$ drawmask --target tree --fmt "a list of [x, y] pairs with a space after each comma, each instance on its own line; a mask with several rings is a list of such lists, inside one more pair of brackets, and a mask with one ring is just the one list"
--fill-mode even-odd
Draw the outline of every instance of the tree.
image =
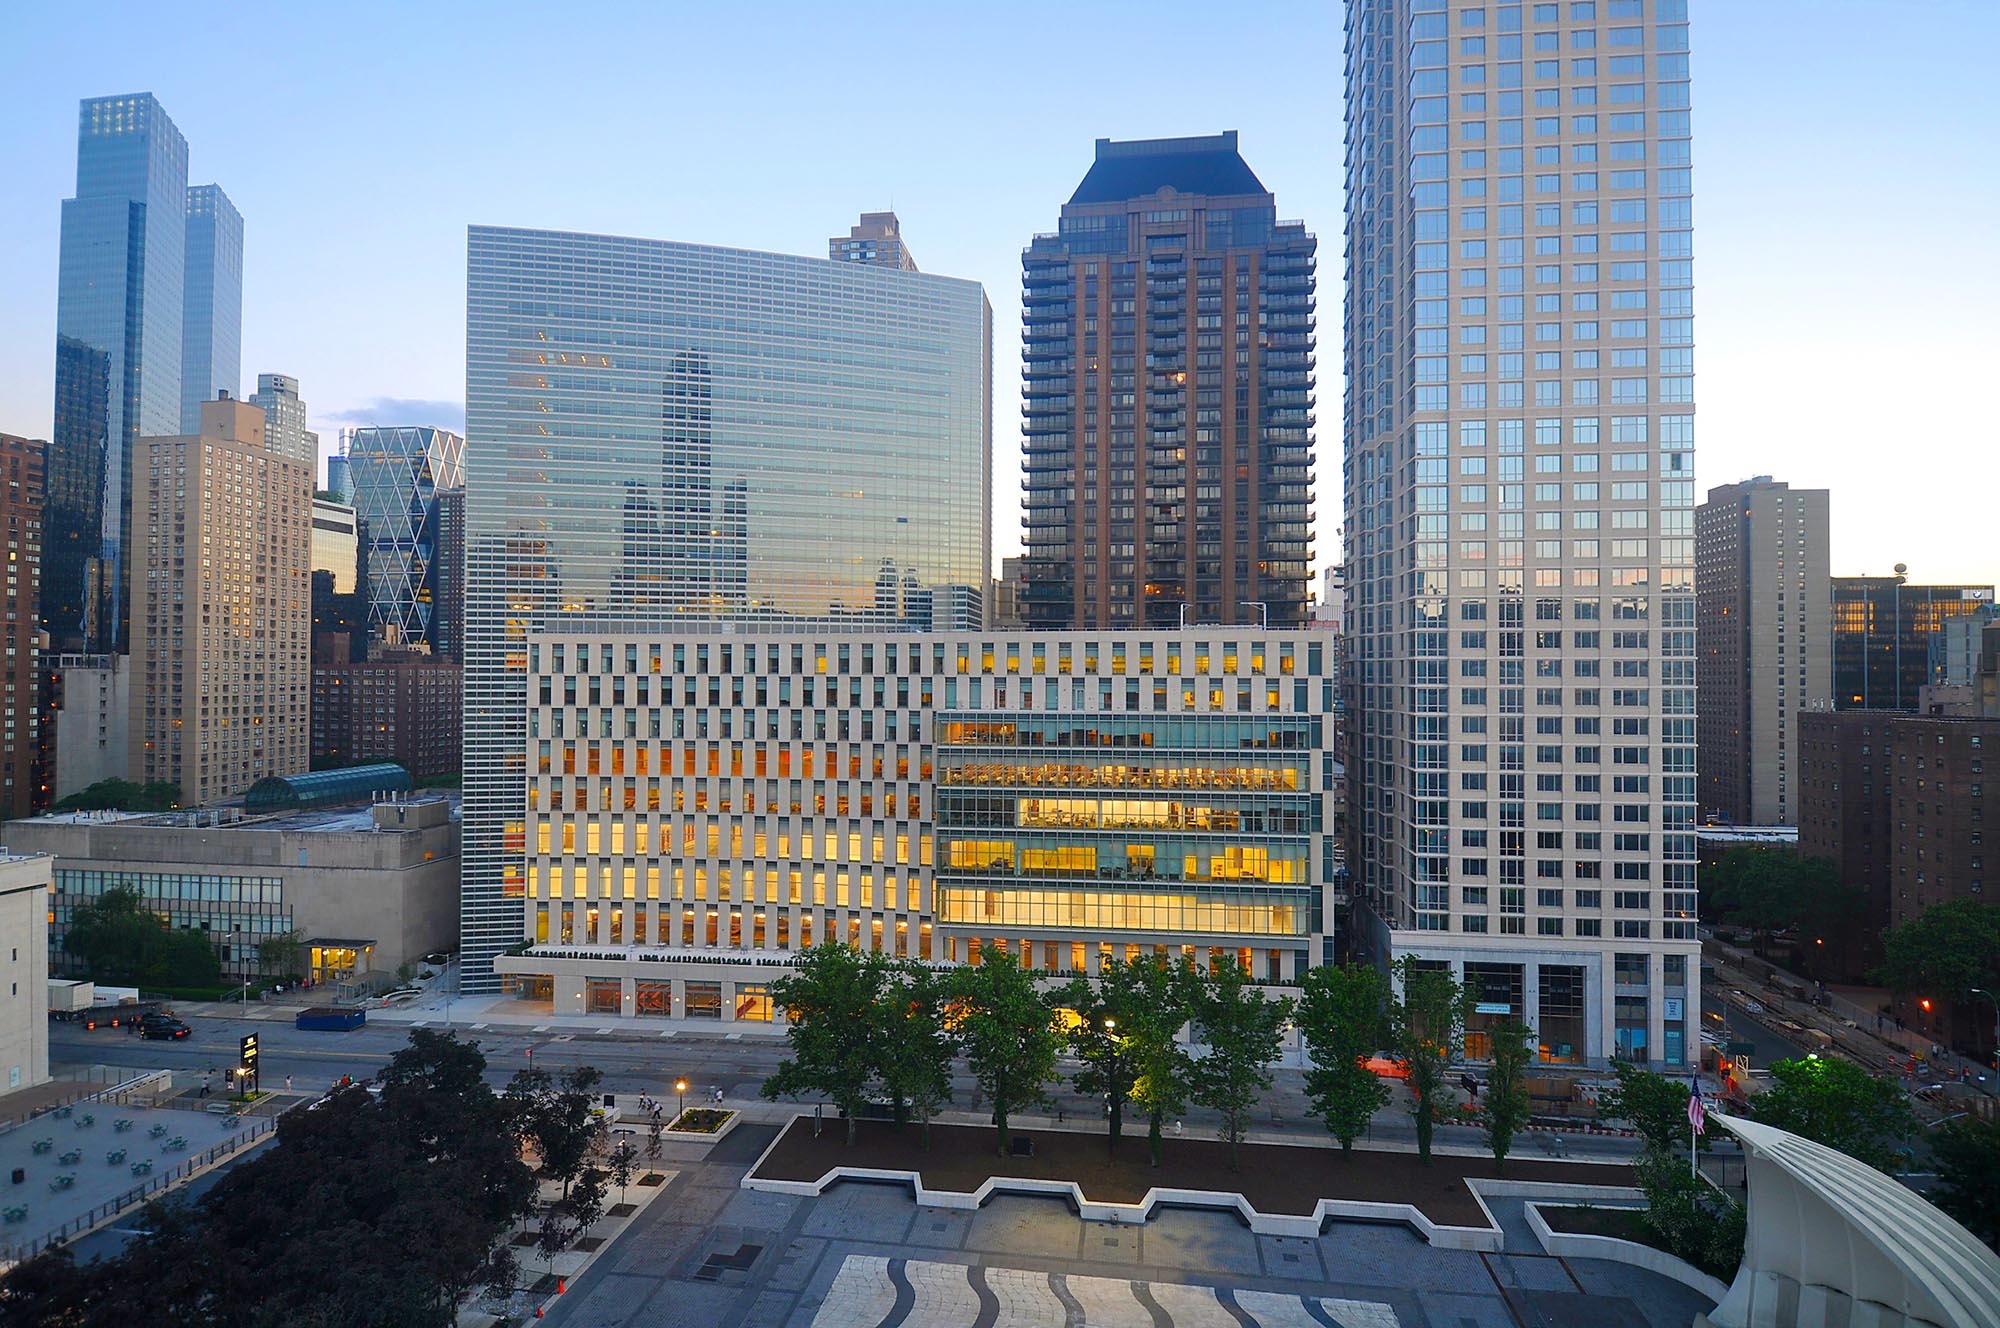
[[1932, 1137], [1932, 1150], [1937, 1173], [1937, 1182], [1930, 1197], [1936, 1205], [1993, 1248], [2000, 1249], [2000, 1122], [1964, 1117], [1941, 1126]]
[[1883, 962], [1873, 976], [1902, 994], [1922, 994], [1956, 1001], [1966, 999], [1975, 987], [1990, 991], [2000, 990], [2000, 905], [1972, 899], [1958, 899], [1928, 907], [1923, 913], [1886, 933]]
[[1748, 928], [1756, 932], [1758, 953], [1767, 952], [1770, 932], [1792, 928], [1811, 930], [1820, 935], [1838, 934], [1859, 921], [1865, 911], [1866, 893], [1844, 882], [1836, 865], [1825, 859], [1803, 857], [1790, 848], [1739, 846], [1724, 854], [1703, 876], [1703, 905], [1728, 924]]
[[1902, 1089], [1892, 1082], [1875, 1078], [1857, 1064], [1837, 1057], [1810, 1056], [1802, 1060], [1779, 1060], [1770, 1066], [1771, 1086], [1752, 1100], [1755, 1119], [1821, 1143], [1880, 1170], [1889, 1171], [1897, 1164], [1900, 1143], [1915, 1129], [1915, 1120]]
[[1649, 1202], [1643, 1218], [1661, 1238], [1670, 1253], [1726, 1282], [1733, 1278], [1742, 1258], [1747, 1225], [1746, 1210], [1699, 1176], [1693, 1175], [1683, 1160], [1671, 1153], [1648, 1148], [1637, 1163], [1641, 1187]]
[[93, 979], [118, 980], [137, 985], [183, 987], [215, 985], [220, 975], [219, 960], [205, 932], [171, 929], [164, 918], [146, 908], [137, 888], [121, 885], [107, 889], [93, 901], [76, 908], [64, 937], [64, 951], [82, 962]]
[[1193, 1063], [1189, 1084], [1192, 1101], [1218, 1112], [1222, 1118], [1222, 1136], [1230, 1145], [1230, 1170], [1237, 1170], [1241, 1138], [1247, 1130], [1250, 1114], [1273, 1078], [1270, 1067], [1280, 1054], [1282, 1027], [1292, 1014], [1293, 1002], [1287, 998], [1272, 1000], [1249, 981], [1248, 975], [1232, 955], [1213, 964], [1195, 993], [1193, 1023], [1206, 1052]]
[[[1688, 1104], [1691, 1094], [1690, 1085], [1621, 1061], [1614, 1064], [1617, 1087], [1598, 1093], [1597, 1114], [1600, 1119], [1623, 1120], [1643, 1139], [1647, 1148], [1672, 1156], [1687, 1143], [1690, 1132]], [[1708, 1147], [1705, 1131], [1699, 1142], [1700, 1147]]]
[[[1126, 1103], [1133, 1099], [1141, 1072], [1140, 1051], [1150, 1043], [1160, 984], [1154, 977], [1164, 967], [1150, 958], [1128, 964], [1115, 958], [1104, 959], [1097, 980], [1080, 974], [1051, 995], [1055, 1003], [1075, 1016], [1063, 1026], [1063, 1035], [1080, 1065], [1072, 1081], [1079, 1094], [1104, 1100], [1108, 1109], [1108, 1146], [1114, 1156], [1121, 1137]], [[1180, 1024], [1161, 1033], [1170, 1042]]]
[[633, 1178], [638, 1151], [629, 1139], [621, 1139], [612, 1150], [609, 1159], [608, 1173], [611, 1181], [619, 1186], [619, 1200], [621, 1204], [625, 1202], [627, 1189]]
[[539, 1175], [562, 1186], [562, 1199], [566, 1204], [574, 1184], [583, 1178], [603, 1127], [602, 1118], [595, 1114], [596, 1089], [603, 1075], [593, 1066], [578, 1066], [556, 1077], [542, 1067], [516, 1072], [505, 1091], [516, 1137], [532, 1147], [541, 1162]]
[[1513, 1139], [1529, 1119], [1529, 1100], [1525, 1083], [1525, 1073], [1536, 1046], [1536, 1032], [1520, 1020], [1511, 1017], [1487, 1029], [1491, 1044], [1491, 1071], [1483, 1114], [1483, 1121], [1488, 1143], [1498, 1167], [1503, 1167]]
[[954, 971], [949, 990], [955, 1005], [956, 1025], [973, 1077], [992, 1104], [1000, 1157], [1010, 1155], [1009, 1115], [1047, 1101], [1044, 1086], [1053, 1076], [1059, 1039], [1054, 1029], [1051, 1008], [1036, 986], [1033, 977], [1006, 953], [988, 949], [979, 963]]
[[847, 1143], [850, 1147], [857, 1138], [859, 1115], [878, 1072], [881, 1002], [887, 979], [885, 960], [877, 953], [864, 954], [836, 942], [826, 942], [800, 951], [796, 970], [772, 984], [772, 1001], [788, 1017], [787, 1042], [792, 1054], [762, 1086], [762, 1095], [768, 1099], [817, 1092], [832, 1101], [847, 1121]]
[[268, 975], [287, 980], [298, 979], [303, 973], [307, 947], [303, 933], [295, 929], [266, 938], [257, 945], [260, 968]]
[[1129, 1010], [1117, 1026], [1124, 1056], [1129, 1059], [1132, 1073], [1130, 1099], [1147, 1116], [1150, 1165], [1157, 1168], [1161, 1161], [1164, 1119], [1185, 1109], [1194, 1061], [1177, 1036], [1191, 1017], [1199, 977], [1185, 958], [1172, 962], [1154, 956], [1121, 967], [1113, 980], [1131, 986], [1131, 995], [1119, 997]]
[[1366, 1059], [1387, 1043], [1387, 987], [1380, 971], [1371, 966], [1313, 967], [1303, 977], [1297, 1017], [1312, 1063], [1305, 1076], [1306, 1093], [1313, 1109], [1340, 1144], [1344, 1155], [1351, 1155], [1353, 1142], [1367, 1130], [1374, 1113], [1387, 1104], [1390, 1095], [1386, 1084], [1366, 1066]]
[[913, 1115], [920, 1125], [922, 1149], [928, 1152], [931, 1120], [952, 1097], [951, 1079], [957, 1040], [947, 1025], [945, 983], [934, 970], [916, 960], [897, 964], [881, 998], [878, 1045], [880, 1081], [896, 1106], [898, 1120]]
[[1394, 1049], [1408, 1064], [1418, 1151], [1424, 1165], [1430, 1162], [1435, 1110], [1447, 1076], [1462, 1056], [1464, 1028], [1470, 1003], [1468, 994], [1443, 966], [1408, 955], [1396, 961], [1392, 969], [1399, 989], [1390, 1006]]
[[231, 1167], [200, 1198], [149, 1207], [142, 1234], [111, 1258], [79, 1272], [65, 1259], [31, 1260], [0, 1282], [0, 1321], [65, 1328], [128, 1323], [241, 1325], [246, 1328], [348, 1324], [376, 1328], [446, 1328], [473, 1287], [507, 1275], [507, 1258], [494, 1259], [496, 1242], [533, 1200], [534, 1181], [504, 1132], [484, 1127], [499, 1115], [477, 1047], [434, 1034], [419, 1036], [391, 1062], [380, 1101], [356, 1086], [279, 1118], [276, 1141]]
[[51, 811], [106, 810], [119, 810], [131, 812], [163, 812], [178, 809], [181, 804], [179, 787], [171, 782], [159, 781], [138, 783], [120, 778], [110, 778], [96, 783], [53, 804]]

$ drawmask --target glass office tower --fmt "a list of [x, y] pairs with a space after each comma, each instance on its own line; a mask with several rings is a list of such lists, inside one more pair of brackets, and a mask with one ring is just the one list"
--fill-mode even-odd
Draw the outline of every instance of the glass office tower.
[[84, 100], [80, 107], [76, 196], [62, 203], [54, 427], [49, 455], [41, 618], [58, 652], [123, 650], [128, 589], [122, 554], [129, 536], [132, 453], [137, 437], [181, 434], [184, 247], [188, 205], [186, 140], [151, 93]]
[[186, 193], [186, 228], [182, 342], [181, 435], [199, 433], [202, 401], [214, 400], [221, 391], [236, 397], [239, 389], [244, 225], [240, 214], [218, 185], [191, 186]]
[[464, 440], [458, 435], [431, 426], [354, 428], [348, 435], [349, 474], [354, 506], [363, 529], [371, 638], [396, 645], [423, 644], [437, 650], [436, 618], [440, 491], [462, 488]]
[[1698, 966], [1695, 920], [1695, 653], [1690, 131], [1687, 0], [1587, 0], [1472, 5], [1435, 0], [1355, 0], [1346, 7], [1348, 104], [1345, 464], [1351, 866], [1363, 901], [1363, 937], [1376, 954], [1448, 963], [1475, 991], [1474, 1054], [1485, 1023], [1515, 1014], [1536, 1028], [1546, 1060], [1686, 1062], [1698, 1047]]
[[856, 264], [649, 240], [477, 227], [469, 232], [466, 511], [466, 797], [462, 935], [468, 991], [493, 989], [492, 956], [522, 938], [526, 639], [532, 631], [642, 627], [697, 631], [739, 622], [888, 628], [971, 627], [990, 575], [991, 311], [976, 282]]

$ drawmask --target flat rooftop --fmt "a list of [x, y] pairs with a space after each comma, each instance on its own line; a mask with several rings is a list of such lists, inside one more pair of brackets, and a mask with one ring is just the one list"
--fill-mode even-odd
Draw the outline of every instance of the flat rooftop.
[[[75, 824], [88, 825], [131, 824], [154, 828], [199, 829], [205, 831], [264, 831], [328, 833], [343, 832], [369, 832], [373, 827], [373, 803], [365, 801], [339, 805], [262, 813], [245, 813], [241, 807], [204, 808], [162, 813], [132, 813], [117, 811], [59, 813], [28, 819], [14, 824], [50, 825]], [[458, 791], [442, 791], [401, 800], [405, 806], [442, 801], [448, 804], [450, 819], [460, 820], [462, 799]], [[391, 829], [381, 833], [399, 833]]]

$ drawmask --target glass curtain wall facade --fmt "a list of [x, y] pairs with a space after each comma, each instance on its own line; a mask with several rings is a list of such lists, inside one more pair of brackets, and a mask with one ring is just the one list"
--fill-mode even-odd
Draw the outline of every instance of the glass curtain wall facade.
[[1917, 711], [1923, 687], [1944, 682], [1943, 659], [1933, 659], [1933, 645], [1940, 641], [1944, 623], [1989, 611], [1995, 600], [1995, 586], [1931, 586], [1906, 584], [1903, 575], [1887, 577], [1836, 577], [1831, 580], [1834, 708]]
[[464, 486], [464, 439], [444, 429], [424, 427], [355, 428], [348, 436], [349, 475], [357, 517], [365, 532], [370, 631], [375, 639], [401, 645], [423, 644], [434, 647], [439, 529], [439, 491]]
[[188, 143], [151, 93], [84, 100], [80, 108], [76, 196], [62, 203], [53, 438], [50, 447], [41, 616], [56, 651], [123, 651], [128, 613], [124, 550], [129, 537], [132, 454], [136, 438], [181, 433], [183, 289], [187, 219]]
[[896, 629], [928, 627], [934, 602], [979, 604], [990, 573], [991, 314], [976, 282], [857, 264], [650, 240], [475, 227], [469, 235], [465, 853], [462, 928], [468, 990], [492, 988], [492, 956], [522, 937], [527, 637], [533, 631], [630, 626], [693, 632], [742, 621]]
[[1435, 0], [1357, 0], [1346, 7], [1348, 271], [1345, 485], [1351, 859], [1374, 953], [1447, 963], [1477, 987], [1483, 1021], [1511, 1011], [1538, 1027], [1546, 1059], [1684, 1061], [1695, 1037], [1695, 637], [1689, 49], [1686, 0], [1590, 0], [1472, 5]]
[[180, 424], [178, 432], [189, 435], [200, 431], [200, 403], [215, 399], [222, 390], [237, 396], [240, 381], [242, 278], [244, 223], [239, 212], [218, 185], [191, 186], [186, 193], [186, 206]]
[[1300, 626], [1308, 620], [1315, 240], [1299, 222], [1278, 222], [1275, 199], [1241, 158], [1232, 132], [1205, 138], [1097, 143], [1095, 163], [1061, 213], [1059, 233], [1037, 237], [1024, 255], [1024, 419], [1026, 620], [1040, 628], [1173, 627], [1184, 622]]

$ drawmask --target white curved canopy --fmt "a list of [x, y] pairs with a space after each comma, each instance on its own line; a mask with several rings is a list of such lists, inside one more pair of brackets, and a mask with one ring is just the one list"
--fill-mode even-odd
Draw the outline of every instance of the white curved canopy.
[[2000, 1258], [1955, 1221], [1899, 1182], [1839, 1151], [1779, 1129], [1742, 1118], [1711, 1116], [1743, 1142], [1748, 1159], [1748, 1234], [1744, 1261], [1726, 1298], [1708, 1318], [1718, 1328], [1747, 1328], [1751, 1325], [1879, 1325], [1884, 1328], [1989, 1328], [2000, 1325]]

